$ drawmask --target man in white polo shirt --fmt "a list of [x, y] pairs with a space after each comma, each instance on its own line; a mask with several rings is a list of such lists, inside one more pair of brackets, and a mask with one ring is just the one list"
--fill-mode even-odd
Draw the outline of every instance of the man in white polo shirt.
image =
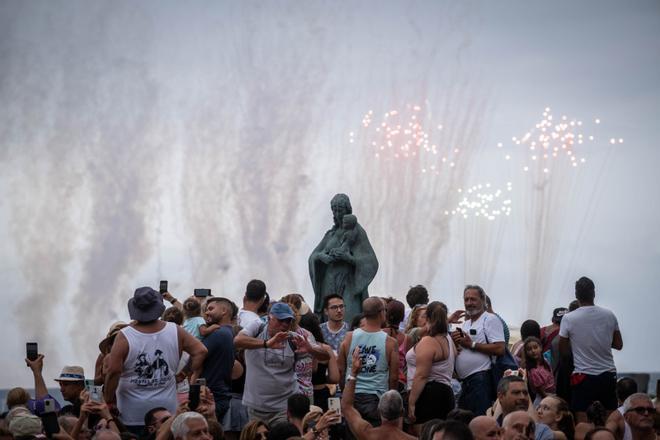
[[587, 422], [586, 410], [596, 400], [600, 401], [610, 413], [617, 408], [616, 387], [616, 370], [611, 349], [622, 350], [623, 343], [617, 319], [610, 310], [594, 305], [595, 289], [593, 281], [586, 277], [582, 277], [575, 283], [575, 295], [581, 307], [563, 316], [559, 333], [559, 349], [562, 356], [568, 355], [572, 352], [575, 367], [571, 379], [571, 408], [576, 414], [577, 422]]
[[496, 385], [492, 383], [491, 372], [491, 356], [502, 356], [505, 352], [504, 333], [502, 323], [497, 316], [486, 311], [485, 305], [486, 297], [484, 290], [478, 285], [468, 285], [464, 290], [464, 303], [466, 317], [461, 329], [452, 332], [452, 340], [463, 349], [455, 359], [455, 370], [461, 382], [461, 394], [458, 404], [459, 408], [470, 410], [476, 415], [484, 415], [495, 399], [493, 392]]

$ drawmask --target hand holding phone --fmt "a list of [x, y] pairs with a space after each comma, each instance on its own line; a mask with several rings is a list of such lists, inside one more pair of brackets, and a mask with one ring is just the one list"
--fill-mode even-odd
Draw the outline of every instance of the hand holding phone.
[[160, 281], [159, 292], [162, 294], [168, 292], [168, 281], [166, 280], [162, 280]]
[[340, 417], [341, 415], [341, 406], [340, 399], [336, 397], [332, 397], [328, 398], [328, 409], [330, 410], [334, 410]]

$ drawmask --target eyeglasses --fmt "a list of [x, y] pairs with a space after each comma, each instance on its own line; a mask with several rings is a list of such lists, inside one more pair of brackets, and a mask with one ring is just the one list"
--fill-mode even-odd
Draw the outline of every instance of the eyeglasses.
[[343, 310], [345, 307], [344, 303], [339, 305], [328, 306], [329, 310], [337, 311], [338, 310]]
[[656, 411], [654, 407], [640, 406], [641, 407], [630, 408], [625, 412], [629, 412], [633, 411], [640, 415], [649, 414], [654, 414]]

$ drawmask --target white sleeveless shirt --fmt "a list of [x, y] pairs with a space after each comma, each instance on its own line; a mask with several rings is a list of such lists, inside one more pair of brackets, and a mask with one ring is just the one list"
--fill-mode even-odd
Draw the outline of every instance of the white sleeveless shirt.
[[165, 328], [155, 333], [143, 333], [130, 326], [121, 330], [128, 342], [129, 351], [124, 363], [117, 390], [117, 406], [121, 414], [121, 419], [124, 424], [130, 426], [144, 426], [144, 415], [151, 409], [158, 407], [166, 408], [174, 415], [177, 407], [175, 374], [180, 359], [177, 328], [175, 323], [166, 322]]

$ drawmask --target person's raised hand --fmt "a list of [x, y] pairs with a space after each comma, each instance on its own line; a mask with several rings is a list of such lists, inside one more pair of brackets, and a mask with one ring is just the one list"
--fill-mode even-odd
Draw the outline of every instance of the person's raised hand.
[[26, 361], [26, 365], [36, 374], [41, 374], [43, 369], [43, 363], [44, 355], [42, 354], [38, 354], [37, 358], [33, 361], [26, 358], [25, 361]]
[[317, 431], [323, 431], [333, 425], [341, 422], [341, 417], [339, 413], [335, 410], [329, 410], [323, 414], [317, 421], [316, 426]]
[[465, 316], [465, 311], [463, 310], [456, 310], [450, 315], [449, 316], [447, 322], [450, 324], [458, 324], [462, 323], [461, 319]]
[[282, 348], [284, 347], [284, 343], [289, 337], [289, 333], [287, 332], [278, 332], [278, 333], [267, 341], [267, 347], [273, 349]]
[[302, 335], [297, 335], [291, 338], [296, 347], [296, 353], [300, 354], [309, 353], [313, 350], [312, 345], [306, 337]]
[[358, 346], [356, 346], [352, 353], [352, 374], [353, 376], [357, 376], [362, 365], [361, 362], [360, 351], [361, 353], [361, 348], [358, 344]]
[[208, 419], [214, 419], [217, 417], [215, 412], [216, 406], [213, 394], [208, 387], [202, 386], [200, 390], [200, 403], [195, 411], [203, 415]]

